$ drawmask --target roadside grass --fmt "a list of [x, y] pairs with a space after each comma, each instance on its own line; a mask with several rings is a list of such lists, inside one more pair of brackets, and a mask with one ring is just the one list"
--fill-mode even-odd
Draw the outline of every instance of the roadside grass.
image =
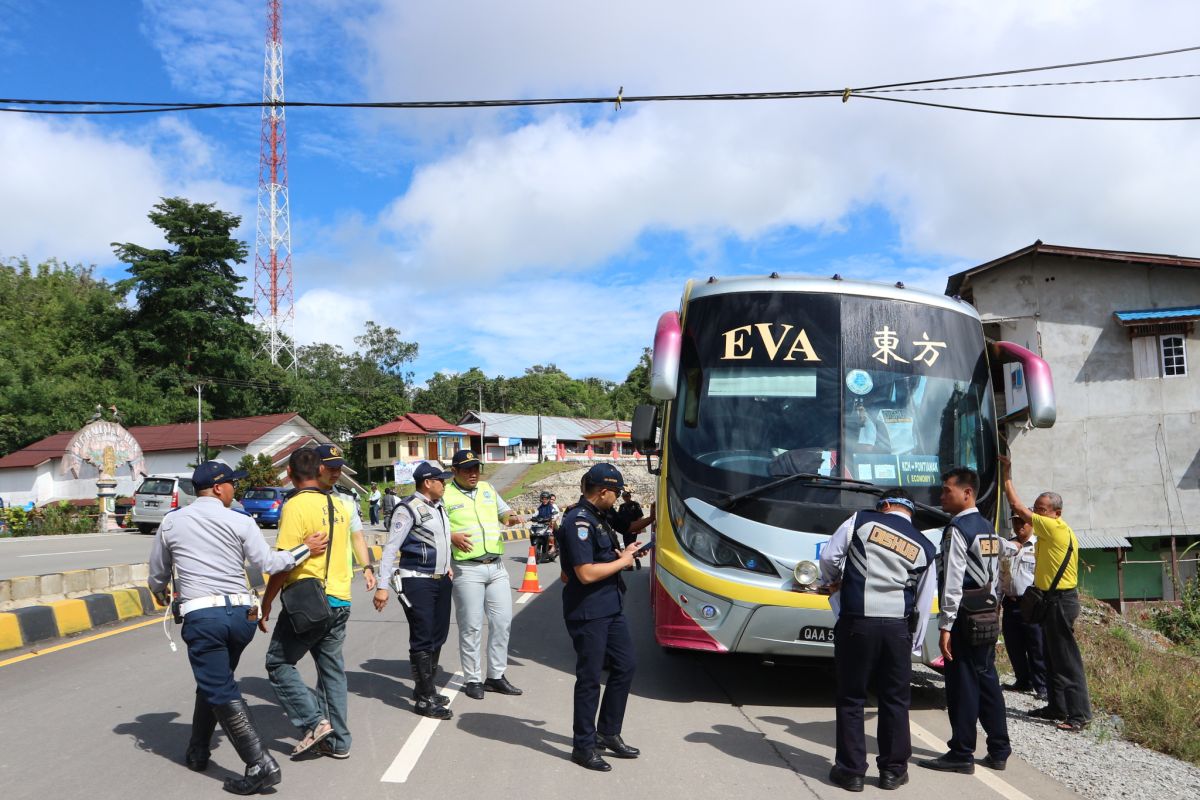
[[577, 463], [552, 461], [546, 461], [534, 464], [522, 475], [520, 480], [502, 493], [505, 501], [530, 491], [532, 484], [552, 475], [573, 470], [579, 469], [581, 465]]
[[1097, 714], [1115, 714], [1121, 718], [1124, 736], [1131, 741], [1200, 766], [1200, 659], [1179, 646], [1164, 647], [1098, 602], [1087, 598], [1086, 605], [1094, 613], [1080, 616], [1076, 626], [1076, 633], [1084, 659], [1090, 694]]

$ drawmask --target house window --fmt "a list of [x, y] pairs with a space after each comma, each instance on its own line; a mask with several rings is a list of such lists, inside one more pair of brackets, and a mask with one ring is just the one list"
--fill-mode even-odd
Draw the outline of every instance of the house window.
[[394, 459], [397, 454], [397, 442], [393, 440], [388, 442], [388, 457]]
[[1159, 349], [1163, 377], [1186, 376], [1187, 372], [1185, 344], [1185, 338], [1180, 335], [1167, 335], [1159, 337]]
[[382, 455], [381, 443], [375, 442], [372, 447], [373, 459], [377, 460], [381, 459]]
[[408, 442], [408, 453], [409, 457], [419, 457], [419, 446], [418, 441], [414, 439], [410, 439]]
[[1178, 377], [1187, 375], [1185, 336], [1180, 334], [1137, 336], [1133, 338], [1134, 374], [1135, 379], [1144, 379], [1166, 377]]

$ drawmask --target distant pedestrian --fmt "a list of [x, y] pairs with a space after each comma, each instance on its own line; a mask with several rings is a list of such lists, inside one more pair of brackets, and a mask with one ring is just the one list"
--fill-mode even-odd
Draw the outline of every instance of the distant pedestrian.
[[226, 790], [245, 796], [280, 783], [281, 770], [258, 735], [234, 677], [242, 652], [254, 636], [259, 610], [244, 566], [247, 561], [255, 572], [285, 573], [312, 556], [322, 556], [329, 541], [323, 532], [314, 531], [298, 540], [290, 549], [272, 552], [252, 518], [228, 509], [234, 498], [234, 482], [247, 476], [216, 460], [200, 464], [191, 475], [198, 499], [185, 508], [166, 514], [155, 538], [149, 562], [149, 588], [164, 606], [170, 603], [166, 585], [172, 581], [183, 622], [182, 635], [197, 685], [191, 734], [184, 761], [192, 771], [204, 771], [209, 766], [211, 739], [218, 721], [246, 766], [244, 778], [225, 780]]
[[[630, 491], [625, 491], [622, 496], [623, 501], [620, 506], [609, 510], [607, 514], [607, 520], [616, 531], [621, 534], [624, 547], [632, 544], [637, 538], [638, 534], [652, 523], [652, 518], [646, 517], [640, 504], [633, 499]], [[640, 558], [635, 557], [632, 565], [626, 569], [642, 569]]]
[[380, 519], [380, 506], [382, 495], [377, 484], [371, 484], [371, 491], [368, 498], [370, 524], [373, 526], [379, 525]]
[[390, 530], [393, 513], [400, 499], [395, 492], [394, 488], [389, 486], [384, 491], [381, 504], [384, 528]]
[[1079, 541], [1073, 530], [1062, 518], [1063, 501], [1060, 495], [1045, 491], [1037, 497], [1032, 510], [1022, 503], [1011, 481], [1011, 460], [1002, 458], [1006, 471], [1004, 487], [1010, 507], [1022, 520], [1030, 523], [1037, 538], [1034, 586], [1044, 592], [1049, 611], [1041, 624], [1047, 664], [1048, 706], [1028, 712], [1031, 717], [1060, 721], [1059, 730], [1075, 732], [1083, 730], [1092, 718], [1091, 702], [1082, 658], [1074, 633], [1075, 622], [1080, 612], [1078, 585]]
[[[621, 736], [628, 697], [636, 665], [633, 642], [623, 610], [623, 584], [620, 572], [631, 564], [638, 546], [635, 542], [618, 551], [616, 535], [606, 520], [623, 487], [623, 476], [612, 464], [603, 463], [592, 466], [583, 477], [583, 497], [566, 511], [557, 533], [565, 585], [562, 593], [564, 620], [577, 656], [573, 711], [572, 761], [590, 770], [609, 771], [612, 767], [599, 754], [605, 748], [619, 758], [637, 758], [640, 750], [625, 743]], [[601, 701], [600, 682], [604, 669], [609, 673]]]
[[[289, 459], [288, 474], [296, 490], [282, 508], [276, 547], [284, 548], [311, 532], [326, 532], [329, 536], [328, 550], [322, 558], [314, 558], [287, 574], [273, 575], [266, 588], [260, 625], [265, 632], [274, 598], [283, 588], [282, 607], [266, 657], [268, 678], [291, 722], [303, 734], [291, 754], [296, 757], [320, 745], [319, 752], [337, 758], [348, 758], [351, 745], [347, 708], [347, 680], [343, 657], [343, 647], [350, 613], [353, 556], [364, 564], [370, 559], [351, 501], [345, 500], [333, 490], [344, 464], [341, 450], [332, 444], [296, 450]], [[320, 621], [307, 626], [303, 617], [288, 608], [287, 588], [304, 579], [315, 579], [322, 586], [329, 613]], [[295, 665], [307, 654], [313, 657], [317, 675], [317, 692], [307, 686]], [[367, 565], [363, 574], [368, 591], [375, 590], [375, 571]]]
[[[503, 561], [504, 547], [501, 529], [518, 521], [507, 504], [490, 483], [480, 480], [482, 462], [470, 450], [459, 450], [452, 457], [453, 482], [448, 483], [443, 497], [450, 523], [453, 552], [453, 598], [459, 634], [460, 658], [464, 675], [463, 693], [471, 699], [482, 700], [486, 691], [518, 696], [524, 693], [507, 679], [508, 647], [512, 616], [512, 587]], [[485, 680], [481, 663], [482, 629], [485, 615], [488, 627]]]
[[1043, 644], [1043, 636], [1040, 625], [1023, 619], [1019, 599], [1035, 580], [1035, 548], [1037, 539], [1032, 534], [1032, 524], [1021, 519], [1019, 515], [1014, 514], [1010, 519], [1014, 537], [1004, 542], [1000, 565], [1000, 583], [1002, 594], [1004, 645], [1015, 675], [1015, 681], [1002, 687], [1007, 690], [1019, 692], [1031, 692], [1040, 700], [1047, 701], [1047, 683]]
[[397, 507], [381, 562], [382, 581], [375, 590], [374, 605], [379, 612], [387, 605], [389, 585], [398, 593], [398, 599], [408, 622], [411, 672], [414, 682], [414, 710], [417, 714], [438, 719], [450, 719], [453, 713], [446, 707], [450, 698], [437, 692], [435, 680], [438, 672], [441, 650], [448, 636], [452, 596], [450, 523], [442, 501], [446, 483], [453, 475], [423, 461], [414, 472], [415, 491]]
[[995, 666], [995, 637], [987, 644], [972, 641], [971, 609], [963, 606], [968, 591], [993, 597], [998, 594], [998, 563], [1001, 543], [991, 523], [981, 515], [975, 505], [979, 482], [977, 472], [960, 466], [942, 475], [941, 506], [952, 518], [944, 530], [938, 559], [940, 598], [940, 644], [945, 672], [947, 708], [951, 729], [948, 752], [936, 758], [921, 761], [920, 765], [934, 770], [973, 774], [978, 722], [986, 733], [987, 754], [982, 763], [993, 770], [1003, 770], [1011, 753], [1003, 695]]
[[837, 613], [834, 656], [836, 679], [836, 753], [829, 780], [848, 791], [861, 792], [867, 767], [864, 710], [870, 688], [878, 697], [877, 763], [880, 789], [893, 790], [909, 781], [907, 765], [912, 753], [909, 720], [911, 697], [911, 653], [914, 641], [922, 641], [937, 583], [933, 567], [936, 551], [929, 541], [911, 522], [915, 507], [908, 492], [900, 488], [885, 491], [872, 510], [856, 512], [838, 528], [820, 553], [822, 583], [833, 588]]

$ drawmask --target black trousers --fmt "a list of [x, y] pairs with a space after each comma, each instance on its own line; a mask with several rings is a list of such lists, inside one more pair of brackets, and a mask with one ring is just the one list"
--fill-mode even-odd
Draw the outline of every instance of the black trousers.
[[1040, 625], [1027, 622], [1022, 618], [1018, 599], [1004, 599], [1003, 604], [1003, 634], [1006, 651], [1014, 671], [1016, 684], [1023, 688], [1030, 688], [1040, 695], [1047, 693], [1047, 672], [1044, 654], [1042, 629]]
[[966, 631], [967, 623], [965, 615], [959, 615], [951, 631], [951, 651], [953, 658], [945, 664], [947, 706], [951, 729], [948, 758], [957, 761], [972, 761], [977, 742], [977, 720], [986, 732], [987, 753], [999, 759], [1007, 759], [1011, 753], [1004, 702], [994, 661], [995, 651], [994, 645], [979, 647], [969, 645]]
[[912, 752], [909, 722], [912, 640], [906, 620], [840, 616], [835, 627], [836, 715], [836, 746], [835, 763], [843, 772], [863, 776], [867, 771], [864, 711], [869, 687], [874, 687], [878, 698], [878, 768], [904, 774]]
[[1078, 593], [1074, 588], [1046, 594], [1049, 604], [1048, 614], [1041, 624], [1044, 637], [1047, 660], [1047, 671], [1050, 709], [1070, 722], [1085, 723], [1091, 719], [1092, 713], [1083, 662], [1074, 633], [1074, 623], [1080, 612]]
[[[567, 621], [566, 626], [577, 656], [573, 717], [573, 747], [580, 749], [594, 749], [597, 730], [604, 735], [619, 735], [622, 730], [624, 716], [636, 663], [633, 644], [625, 616], [619, 613], [613, 616], [583, 621]], [[601, 702], [600, 685], [601, 671], [606, 668], [610, 671]], [[599, 718], [597, 722], [597, 706], [599, 706]]]
[[439, 579], [406, 577], [402, 579], [403, 594], [408, 603], [400, 601], [409, 624], [410, 641], [409, 650], [415, 652], [432, 652], [441, 648], [447, 639], [451, 613], [452, 581], [444, 577]]

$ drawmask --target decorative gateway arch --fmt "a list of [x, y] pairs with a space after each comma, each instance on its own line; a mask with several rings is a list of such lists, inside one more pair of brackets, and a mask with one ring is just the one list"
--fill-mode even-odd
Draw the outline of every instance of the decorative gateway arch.
[[62, 463], [62, 471], [64, 475], [69, 473], [78, 479], [85, 463], [95, 467], [99, 473], [96, 480], [99, 515], [98, 531], [103, 532], [121, 529], [115, 518], [116, 474], [121, 466], [128, 464], [134, 477], [146, 474], [144, 457], [139, 442], [122, 426], [116, 422], [95, 418], [86, 424], [68, 441]]

